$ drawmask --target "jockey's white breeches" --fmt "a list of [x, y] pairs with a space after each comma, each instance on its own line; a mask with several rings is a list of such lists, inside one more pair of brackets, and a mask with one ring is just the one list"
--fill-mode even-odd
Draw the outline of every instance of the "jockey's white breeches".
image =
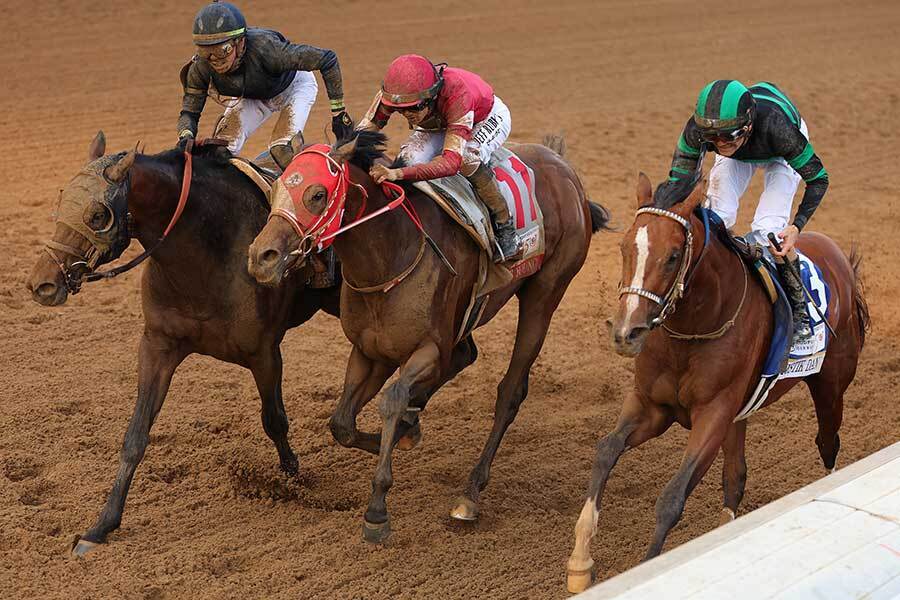
[[289, 143], [292, 137], [304, 128], [317, 95], [318, 86], [314, 73], [306, 71], [297, 71], [292, 83], [279, 94], [268, 100], [241, 98], [228, 105], [214, 132], [214, 137], [227, 140], [229, 150], [235, 154], [239, 153], [248, 137], [260, 127], [273, 113], [280, 113], [271, 136], [269, 146]]
[[[726, 227], [731, 229], [736, 221], [741, 197], [746, 191], [753, 175], [758, 169], [764, 172], [764, 187], [751, 226], [751, 231], [746, 240], [768, 246], [767, 234], [771, 232], [777, 234], [787, 227], [791, 214], [793, 199], [802, 177], [782, 158], [762, 163], [749, 163], [717, 155], [711, 171], [707, 195], [710, 201], [710, 207], [723, 221]], [[800, 131], [808, 138], [808, 130], [805, 121], [801, 121]]]
[[[509, 108], [495, 95], [492, 109], [488, 116], [482, 121], [474, 124], [472, 138], [466, 143], [462, 160], [461, 173], [466, 176], [472, 175], [481, 163], [488, 163], [493, 153], [507, 141], [511, 131], [511, 117]], [[443, 152], [445, 131], [436, 131], [415, 129], [408, 139], [401, 147], [398, 158], [403, 157], [405, 165], [425, 164]]]

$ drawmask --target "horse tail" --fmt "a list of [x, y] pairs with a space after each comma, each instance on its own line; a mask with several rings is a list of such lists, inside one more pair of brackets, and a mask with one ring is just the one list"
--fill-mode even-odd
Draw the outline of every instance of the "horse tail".
[[543, 145], [557, 153], [560, 157], [564, 158], [566, 153], [567, 148], [564, 136], [560, 134], [548, 134], [543, 137], [542, 144]]
[[[578, 184], [581, 191], [588, 203], [591, 221], [591, 232], [595, 233], [601, 230], [611, 230], [609, 223], [611, 216], [609, 210], [599, 204], [588, 199], [579, 178]], [[559, 155], [564, 160], [568, 163], [565, 157], [567, 146], [564, 136], [560, 134], [548, 134], [543, 137], [542, 144]]]
[[849, 259], [853, 270], [854, 278], [854, 302], [860, 329], [860, 347], [861, 349], [865, 342], [866, 333], [870, 328], [871, 322], [861, 271], [862, 255], [856, 246], [852, 244]]

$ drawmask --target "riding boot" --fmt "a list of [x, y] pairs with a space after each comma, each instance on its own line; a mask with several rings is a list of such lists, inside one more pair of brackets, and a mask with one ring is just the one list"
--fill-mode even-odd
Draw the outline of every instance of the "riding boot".
[[505, 199], [499, 189], [494, 173], [486, 164], [482, 163], [473, 174], [467, 177], [481, 201], [485, 204], [490, 212], [496, 245], [499, 251], [495, 253], [494, 262], [504, 262], [518, 255], [521, 251], [521, 242], [517, 233]]
[[787, 262], [776, 263], [776, 267], [790, 303], [793, 317], [793, 344], [807, 340], [813, 335], [807, 308], [807, 300], [804, 293], [802, 282], [794, 275], [795, 271], [799, 277], [800, 270], [800, 259], [795, 259], [790, 263], [794, 268], [793, 272]]

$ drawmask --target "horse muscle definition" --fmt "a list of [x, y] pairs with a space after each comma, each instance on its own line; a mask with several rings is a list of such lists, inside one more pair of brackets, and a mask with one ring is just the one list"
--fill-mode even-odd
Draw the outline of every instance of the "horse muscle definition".
[[[279, 346], [286, 330], [305, 322], [320, 309], [337, 316], [340, 289], [305, 289], [303, 276], [291, 277], [278, 289], [258, 286], [246, 271], [246, 248], [266, 222], [268, 210], [263, 193], [243, 175], [216, 155], [216, 149], [197, 148], [194, 155], [190, 193], [181, 218], [146, 263], [140, 282], [145, 325], [138, 351], [138, 389], [136, 405], [123, 442], [119, 469], [106, 503], [96, 522], [77, 542], [72, 551], [80, 556], [106, 540], [107, 535], [119, 526], [129, 486], [148, 445], [150, 429], [164, 401], [175, 369], [189, 355], [195, 352], [249, 368], [261, 395], [263, 428], [276, 447], [282, 469], [291, 475], [298, 471], [298, 461], [288, 442], [288, 423], [282, 400], [282, 361]], [[149, 249], [157, 242], [171, 219], [179, 197], [185, 164], [184, 153], [172, 150], [151, 157], [131, 152], [105, 157], [105, 142], [101, 132], [91, 145], [88, 164], [62, 192], [63, 216], [83, 220], [83, 225], [60, 219], [52, 241], [33, 269], [28, 285], [36, 302], [50, 306], [65, 303], [69, 290], [77, 291], [80, 281], [71, 281], [72, 272], [83, 257], [93, 256], [94, 267], [117, 258], [128, 245], [129, 235]], [[116, 240], [104, 238], [113, 231]]]

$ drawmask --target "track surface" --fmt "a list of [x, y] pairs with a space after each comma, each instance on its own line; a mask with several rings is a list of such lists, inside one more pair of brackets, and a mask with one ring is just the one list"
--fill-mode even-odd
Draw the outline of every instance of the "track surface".
[[[495, 391], [512, 347], [515, 310], [509, 308], [477, 334], [481, 359], [435, 398], [423, 418], [424, 444], [397, 457], [390, 503], [395, 536], [383, 549], [362, 542], [360, 527], [375, 460], [333, 442], [325, 424], [340, 390], [348, 348], [336, 320], [321, 316], [289, 334], [284, 344], [286, 405], [303, 474], [296, 482], [278, 474], [276, 455], [260, 426], [258, 398], [248, 371], [196, 356], [180, 367], [133, 486], [121, 529], [83, 562], [67, 558], [70, 540], [92, 523], [116, 472], [118, 448], [133, 406], [137, 341], [142, 327], [137, 275], [90, 286], [61, 308], [46, 309], [32, 303], [23, 286], [42, 241], [51, 235], [56, 193], [80, 167], [95, 130], [104, 128], [113, 152], [143, 140], [152, 153], [172, 144], [180, 97], [178, 70], [191, 53], [189, 27], [198, 2], [36, 2], [7, 4], [1, 56], [4, 85], [0, 129], [4, 132], [0, 300], [0, 585], [10, 597], [265, 598], [559, 598], [564, 596], [564, 568], [597, 437], [611, 427], [631, 378], [631, 362], [613, 355], [601, 324], [612, 313], [620, 267], [616, 232], [595, 236], [587, 264], [568, 291], [532, 375], [530, 395], [498, 455], [479, 524], [466, 528], [451, 522], [447, 514], [489, 432]], [[528, 142], [562, 129], [591, 196], [611, 208], [618, 226], [630, 223], [637, 171], [661, 180], [698, 88], [713, 77], [776, 81], [798, 102], [833, 184], [811, 227], [834, 236], [843, 247], [861, 244], [874, 324], [856, 381], [847, 393], [840, 465], [858, 459], [898, 439], [900, 412], [898, 189], [894, 116], [900, 113], [900, 7], [892, 0], [848, 3], [840, 0], [782, 2], [762, 0], [748, 13], [745, 3], [683, 3], [667, 0], [500, 3], [444, 2], [443, 13], [415, 2], [393, 2], [376, 10], [364, 2], [278, 2], [246, 5], [251, 22], [280, 29], [291, 38], [336, 49], [341, 59], [351, 114], [361, 116], [393, 55], [415, 51], [481, 72], [513, 110], [513, 140]], [[677, 465], [686, 434], [677, 428], [621, 460], [608, 487], [593, 552], [604, 578], [637, 564], [651, 535], [655, 497]], [[759, 507], [825, 474], [815, 449], [813, 404], [803, 388], [752, 419], [749, 438], [749, 482], [743, 512]], [[668, 548], [714, 528], [721, 504], [719, 463], [693, 495]], [[307, 128], [307, 140], [321, 140], [328, 105], [320, 99]], [[761, 184], [756, 180], [741, 215], [745, 226]], [[268, 127], [248, 144], [248, 155], [264, 148]], [[389, 128], [395, 149], [405, 129], [397, 122]], [[369, 408], [362, 424], [373, 430], [377, 413]], [[205, 134], [215, 118], [209, 113], [200, 124]]]

